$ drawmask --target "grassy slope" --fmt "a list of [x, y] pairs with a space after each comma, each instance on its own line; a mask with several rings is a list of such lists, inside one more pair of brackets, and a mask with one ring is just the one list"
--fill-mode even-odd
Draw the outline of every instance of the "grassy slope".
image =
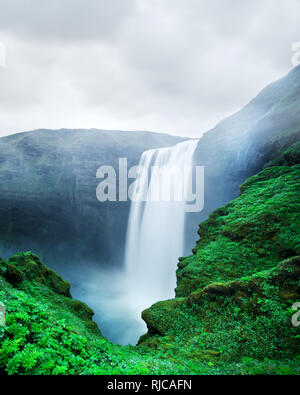
[[[174, 311], [178, 317], [176, 327], [180, 326], [181, 333], [178, 339], [169, 335], [165, 337], [154, 337], [154, 342], [134, 348], [114, 345], [104, 339], [91, 319], [92, 312], [83, 304], [59, 293], [55, 292], [38, 278], [29, 280], [25, 278], [21, 281], [15, 273], [9, 277], [10, 282], [5, 280], [7, 263], [1, 261], [2, 274], [0, 278], [0, 298], [7, 308], [7, 324], [5, 328], [0, 328], [0, 374], [207, 374], [290, 373], [297, 372], [297, 360], [282, 361], [270, 360], [261, 361], [245, 358], [241, 361], [237, 360], [227, 361], [219, 358], [220, 352], [216, 349], [207, 349], [201, 344], [199, 336], [188, 336], [188, 341], [184, 338], [186, 323], [196, 325], [198, 319], [193, 306], [183, 303], [183, 299], [172, 301], [167, 314], [174, 321]], [[30, 265], [39, 258], [29, 252], [12, 258], [11, 263], [17, 268], [20, 258]], [[172, 306], [179, 301], [180, 308], [175, 311]], [[206, 338], [208, 332], [197, 334]], [[286, 309], [284, 313], [284, 320], [289, 313]], [[58, 284], [62, 280], [58, 276]], [[282, 324], [282, 318], [278, 324]], [[48, 269], [42, 267], [43, 271]]]
[[262, 172], [243, 183], [241, 196], [223, 208], [213, 213], [208, 220], [200, 226], [201, 239], [194, 250], [194, 255], [179, 261], [177, 298], [158, 303], [142, 313], [150, 331], [142, 338], [138, 347], [123, 347], [112, 344], [102, 337], [100, 332], [91, 319], [93, 313], [86, 305], [70, 298], [68, 284], [58, 275], [44, 266], [36, 256], [31, 253], [20, 254], [11, 258], [9, 262], [0, 261], [0, 300], [5, 304], [7, 311], [7, 325], [0, 329], [0, 374], [181, 374], [185, 373], [200, 374], [299, 373], [299, 329], [291, 325], [291, 304], [300, 299], [299, 274], [299, 258], [294, 258], [299, 252], [299, 192], [297, 188], [299, 181], [299, 146], [294, 146]]
[[206, 221], [201, 224], [198, 232], [200, 239], [193, 251], [194, 255], [184, 258], [180, 258], [177, 275], [178, 282], [176, 292], [176, 296], [188, 296], [191, 292], [202, 288], [210, 282], [230, 280], [262, 270], [271, 268], [284, 259], [300, 254], [300, 182], [300, 143], [296, 143], [279, 158], [263, 171], [247, 180], [241, 187], [241, 196], [223, 207], [213, 212]]

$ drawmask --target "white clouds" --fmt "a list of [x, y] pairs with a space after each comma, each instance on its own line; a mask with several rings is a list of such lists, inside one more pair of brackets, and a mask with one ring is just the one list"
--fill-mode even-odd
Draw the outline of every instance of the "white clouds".
[[197, 136], [225, 116], [241, 107], [268, 83], [286, 73], [291, 67], [291, 44], [299, 40], [300, 32], [297, 19], [300, 9], [300, 3], [296, 0], [278, 0], [275, 8], [273, 0], [247, 0], [240, 2], [233, 0], [115, 0], [46, 0], [40, 1], [24, 0], [22, 9], [18, 0], [0, 0], [0, 41], [5, 42], [7, 49], [7, 67], [0, 69], [0, 134], [41, 127], [57, 128], [64, 127], [87, 127], [166, 131], [182, 135]]
[[132, 11], [135, 5], [135, 0], [45, 0], [41, 1], [31, 0], [0, 0], [0, 25], [2, 31], [18, 35], [31, 40], [52, 41], [77, 41], [112, 40], [115, 36], [128, 16]]

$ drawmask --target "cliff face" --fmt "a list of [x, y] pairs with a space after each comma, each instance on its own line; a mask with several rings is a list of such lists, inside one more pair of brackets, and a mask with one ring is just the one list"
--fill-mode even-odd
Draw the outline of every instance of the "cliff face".
[[111, 264], [121, 263], [129, 209], [129, 202], [101, 203], [96, 199], [96, 189], [99, 182], [96, 178], [96, 170], [103, 165], [111, 165], [118, 171], [118, 158], [127, 157], [129, 167], [138, 163], [141, 153], [148, 149], [174, 145], [183, 139], [166, 135], [144, 132], [126, 132], [91, 130], [39, 130], [31, 132], [21, 133], [0, 139], [0, 254], [6, 257], [16, 252], [29, 249], [34, 251], [49, 264], [56, 262], [56, 268], [61, 267], [57, 262], [61, 262], [65, 265], [83, 262], [99, 262]]
[[299, 353], [299, 330], [292, 326], [290, 308], [300, 297], [300, 196], [299, 192], [300, 168], [300, 143], [296, 143], [275, 160], [266, 165], [266, 169], [242, 183], [240, 196], [225, 206], [210, 214], [209, 219], [200, 225], [199, 230], [200, 239], [193, 251], [193, 255], [181, 259], [178, 265], [176, 299], [157, 303], [143, 312], [142, 316], [148, 327], [148, 334], [141, 338], [140, 343], [142, 347], [154, 347], [193, 356], [213, 356], [221, 360], [239, 360], [244, 357], [259, 358], [292, 358]]
[[256, 97], [240, 111], [222, 121], [213, 129], [204, 134], [200, 140], [195, 155], [196, 164], [205, 166], [205, 206], [203, 211], [197, 215], [190, 216], [187, 227], [187, 239], [189, 250], [193, 248], [196, 237], [195, 230], [199, 223], [205, 220], [212, 211], [238, 196], [240, 184], [247, 178], [262, 170], [265, 163], [275, 158], [292, 144], [300, 139], [300, 65], [283, 78], [267, 87]]

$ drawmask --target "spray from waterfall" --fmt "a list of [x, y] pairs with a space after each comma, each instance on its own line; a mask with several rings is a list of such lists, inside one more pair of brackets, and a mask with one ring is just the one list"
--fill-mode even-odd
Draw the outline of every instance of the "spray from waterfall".
[[[193, 155], [199, 140], [188, 140], [173, 147], [147, 151], [142, 154], [139, 166], [147, 170], [147, 174], [151, 174], [150, 181], [145, 175], [139, 179], [139, 195], [144, 197], [131, 202], [125, 256], [125, 275], [129, 300], [127, 300], [139, 321], [141, 311], [156, 302], [174, 297], [174, 289], [176, 285], [176, 268], [178, 257], [182, 256], [184, 249], [185, 210], [186, 204], [183, 193], [186, 186], [186, 181], [191, 179], [191, 174], [187, 174], [186, 170], [192, 173]], [[168, 201], [161, 199], [168, 195], [168, 190], [170, 186], [166, 181], [170, 175], [170, 170], [176, 168], [182, 171], [185, 167], [185, 173], [174, 174], [176, 187], [173, 191], [172, 199]], [[178, 180], [179, 174], [184, 174], [184, 179]], [[180, 194], [183, 199], [176, 199]]]

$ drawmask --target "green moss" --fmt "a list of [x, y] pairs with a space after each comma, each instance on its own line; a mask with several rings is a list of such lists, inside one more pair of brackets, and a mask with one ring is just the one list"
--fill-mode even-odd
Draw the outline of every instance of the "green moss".
[[291, 360], [300, 353], [300, 345], [298, 339], [298, 329], [291, 325], [291, 303], [286, 297], [285, 293], [288, 289], [293, 295], [293, 301], [300, 300], [300, 289], [299, 285], [300, 269], [300, 256], [283, 262], [276, 268], [231, 282], [210, 284], [200, 291], [192, 293], [187, 297], [157, 303], [143, 313], [143, 318], [146, 322], [149, 330], [148, 335], [140, 340], [140, 346], [145, 347], [158, 346], [163, 349], [165, 343], [169, 343], [169, 352], [176, 352], [180, 354], [188, 353], [207, 358], [205, 351], [210, 350], [210, 356], [214, 356], [223, 361], [240, 361], [241, 356], [247, 356], [257, 360], [266, 358]]
[[274, 166], [291, 165], [300, 164], [300, 142], [295, 142], [297, 143], [293, 144], [277, 158], [272, 161], [271, 161], [264, 166], [267, 167], [265, 168]]
[[28, 280], [33, 280], [41, 283], [46, 285], [57, 293], [66, 296], [70, 297], [70, 284], [63, 280], [61, 276], [52, 270], [48, 268], [40, 261], [39, 257], [31, 252], [27, 252], [23, 253], [19, 253], [9, 258], [8, 264], [23, 275], [24, 278]]
[[299, 182], [300, 176], [300, 165], [270, 167], [257, 175], [247, 180], [241, 187], [241, 195], [229, 204], [211, 214], [208, 220], [201, 224], [198, 231], [200, 239], [193, 251], [194, 255], [180, 260], [178, 266], [176, 295], [181, 297], [186, 296], [212, 282], [222, 282], [249, 275], [273, 267], [283, 259], [300, 254], [300, 192]]
[[3, 275], [6, 280], [13, 285], [17, 285], [18, 284], [24, 280], [24, 274], [20, 271], [13, 265], [9, 264], [2, 260], [2, 265]]

